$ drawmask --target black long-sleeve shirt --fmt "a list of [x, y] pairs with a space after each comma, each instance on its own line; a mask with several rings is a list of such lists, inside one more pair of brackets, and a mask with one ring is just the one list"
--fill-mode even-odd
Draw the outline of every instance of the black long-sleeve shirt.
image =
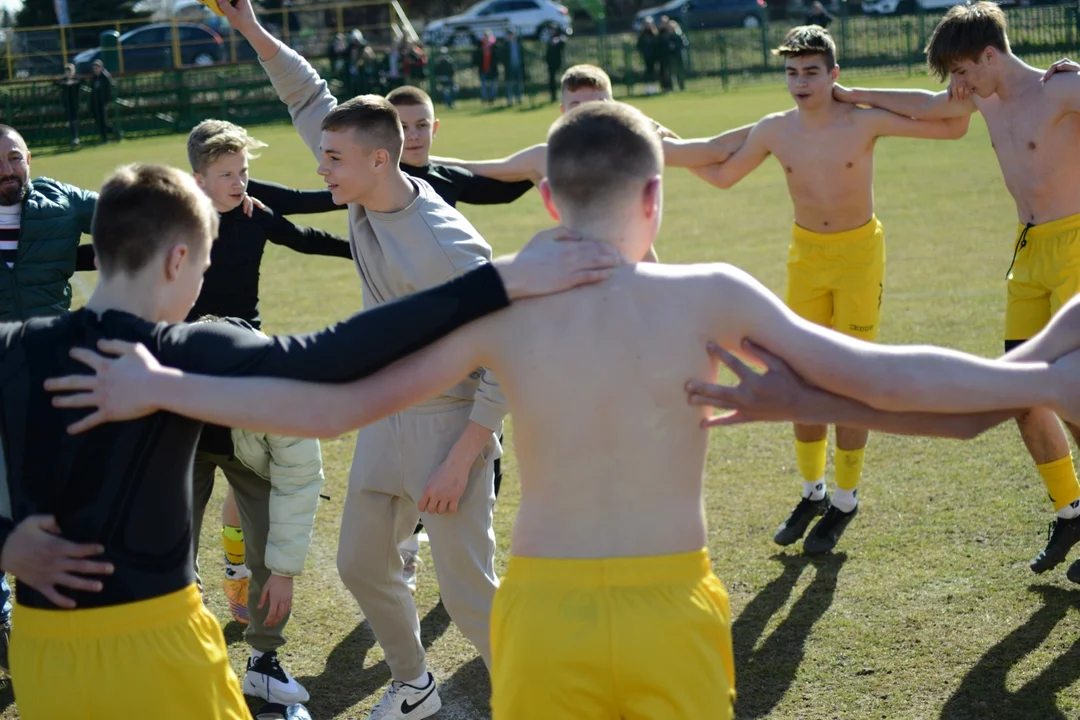
[[[270, 338], [227, 323], [154, 324], [124, 312], [108, 311], [99, 316], [85, 308], [59, 317], [0, 325], [0, 430], [13, 519], [0, 518], [0, 547], [17, 523], [37, 512], [55, 515], [65, 538], [79, 543], [98, 542], [106, 548], [103, 558], [115, 564], [115, 574], [102, 578], [102, 592], [66, 591], [81, 609], [133, 602], [177, 591], [194, 581], [192, 538], [192, 465], [202, 423], [164, 411], [128, 422], [109, 423], [77, 436], [68, 435], [65, 427], [86, 415], [86, 411], [54, 408], [42, 385], [45, 378], [87, 372], [87, 368], [69, 357], [71, 347], [94, 348], [101, 338], [143, 343], [164, 364], [195, 373], [235, 376], [272, 376], [323, 382], [344, 382], [366, 376], [431, 343], [468, 322], [507, 306], [509, 302], [496, 269], [487, 264], [444, 285], [362, 312], [337, 325], [309, 335]], [[16, 587], [19, 603], [33, 607], [55, 608], [43, 595], [26, 585]]]
[[190, 322], [204, 315], [241, 318], [258, 328], [262, 325], [258, 310], [260, 267], [266, 241], [286, 246], [301, 253], [339, 257], [351, 259], [351, 249], [348, 240], [319, 229], [298, 226], [269, 209], [255, 208], [249, 219], [239, 207], [221, 214], [218, 236], [211, 249], [211, 266], [204, 276], [203, 288], [188, 317]]
[[[464, 168], [434, 164], [416, 166], [400, 163], [400, 169], [409, 175], [427, 181], [444, 201], [454, 208], [458, 202], [477, 205], [507, 204], [515, 201], [534, 187], [531, 181], [506, 182], [476, 175]], [[248, 186], [248, 193], [283, 215], [326, 212], [337, 209], [346, 209], [347, 205], [335, 205], [329, 191], [302, 191], [271, 183], [251, 181]]]

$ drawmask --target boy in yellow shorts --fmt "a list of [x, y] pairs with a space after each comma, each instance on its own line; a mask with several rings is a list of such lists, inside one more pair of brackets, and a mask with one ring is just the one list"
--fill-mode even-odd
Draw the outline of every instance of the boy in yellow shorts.
[[[948, 89], [935, 93], [923, 90], [871, 90], [836, 87], [834, 96], [846, 102], [869, 105], [917, 118], [961, 118], [979, 111], [984, 117], [1006, 186], [1015, 201], [1018, 223], [1008, 280], [1004, 340], [1007, 353], [1036, 335], [1080, 287], [1080, 197], [1075, 190], [1080, 180], [1080, 80], [1075, 63], [1057, 63], [1048, 73], [1027, 64], [1011, 53], [1004, 13], [995, 2], [973, 2], [952, 7], [937, 25], [926, 48], [929, 69], [941, 79], [951, 79]], [[1045, 408], [1033, 408], [1017, 417], [1019, 430], [1057, 512], [1046, 546], [1029, 563], [1035, 573], [1047, 572], [1065, 560], [1073, 546], [1080, 542], [1080, 489], [1068, 439], [1057, 416]], [[1074, 438], [1080, 441], [1080, 426], [1065, 422]]]
[[[794, 109], [766, 116], [756, 124], [742, 147], [726, 162], [693, 170], [696, 174], [720, 188], [729, 188], [760, 165], [772, 153], [784, 169], [796, 216], [788, 260], [787, 305], [801, 317], [855, 338], [873, 342], [879, 333], [885, 264], [884, 232], [873, 210], [873, 151], [878, 137], [893, 136], [933, 139], [955, 139], [965, 135], [969, 119], [919, 121], [884, 111], [860, 108], [833, 100], [832, 93], [839, 73], [834, 42], [828, 32], [819, 26], [794, 27], [774, 53], [784, 57], [789, 92], [797, 103]], [[835, 477], [838, 490], [830, 495], [825, 484], [828, 425], [794, 425], [796, 458], [803, 481], [802, 499], [775, 532], [774, 542], [785, 547], [800, 540], [815, 517], [823, 516], [804, 540], [804, 552], [811, 554], [830, 552], [858, 511], [857, 488], [861, 478], [868, 431], [836, 425]]]

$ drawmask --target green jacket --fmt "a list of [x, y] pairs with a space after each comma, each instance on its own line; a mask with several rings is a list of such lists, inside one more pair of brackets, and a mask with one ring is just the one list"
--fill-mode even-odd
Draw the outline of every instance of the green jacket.
[[39, 316], [57, 316], [69, 310], [72, 296], [70, 280], [76, 268], [76, 256], [82, 233], [90, 233], [91, 221], [98, 196], [96, 192], [85, 190], [40, 176], [31, 180], [29, 191], [23, 200], [17, 258], [13, 269], [0, 261], [0, 321], [20, 321]]

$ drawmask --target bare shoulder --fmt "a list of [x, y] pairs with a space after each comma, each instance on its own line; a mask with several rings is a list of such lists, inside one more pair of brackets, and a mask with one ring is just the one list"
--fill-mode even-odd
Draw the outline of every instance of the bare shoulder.
[[792, 108], [788, 110], [772, 113], [761, 118], [756, 125], [755, 129], [768, 134], [772, 134], [783, 131], [794, 121], [797, 115], [797, 108]]
[[678, 286], [684, 286], [694, 292], [706, 291], [711, 295], [716, 293], [735, 294], [746, 292], [750, 285], [760, 285], [750, 274], [733, 265], [725, 263], [668, 264], [658, 263], [639, 263], [633, 270], [635, 277], [649, 281], [678, 281]]
[[1061, 104], [1063, 110], [1071, 112], [1080, 112], [1080, 73], [1068, 72], [1063, 72], [1052, 75], [1043, 85], [1044, 96], [1053, 101]]

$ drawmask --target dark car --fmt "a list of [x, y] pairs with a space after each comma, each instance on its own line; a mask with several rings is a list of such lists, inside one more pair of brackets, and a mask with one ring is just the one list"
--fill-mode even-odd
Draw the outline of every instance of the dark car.
[[[226, 59], [224, 41], [218, 33], [203, 25], [191, 23], [156, 23], [138, 27], [119, 36], [119, 45], [122, 57], [121, 69], [125, 72], [133, 71], [167, 69], [177, 66], [210, 65], [222, 62]], [[81, 52], [73, 58], [77, 73], [88, 73], [93, 62], [101, 57], [103, 50], [99, 47]], [[179, 44], [179, 63], [174, 62], [175, 45]], [[175, 44], [173, 34], [174, 26], [177, 35]]]
[[673, 0], [663, 5], [642, 10], [635, 14], [633, 25], [634, 32], [640, 32], [646, 18], [650, 17], [658, 24], [661, 17], [665, 15], [677, 22], [684, 31], [696, 29], [734, 27], [757, 28], [764, 24], [767, 8], [765, 0]]

